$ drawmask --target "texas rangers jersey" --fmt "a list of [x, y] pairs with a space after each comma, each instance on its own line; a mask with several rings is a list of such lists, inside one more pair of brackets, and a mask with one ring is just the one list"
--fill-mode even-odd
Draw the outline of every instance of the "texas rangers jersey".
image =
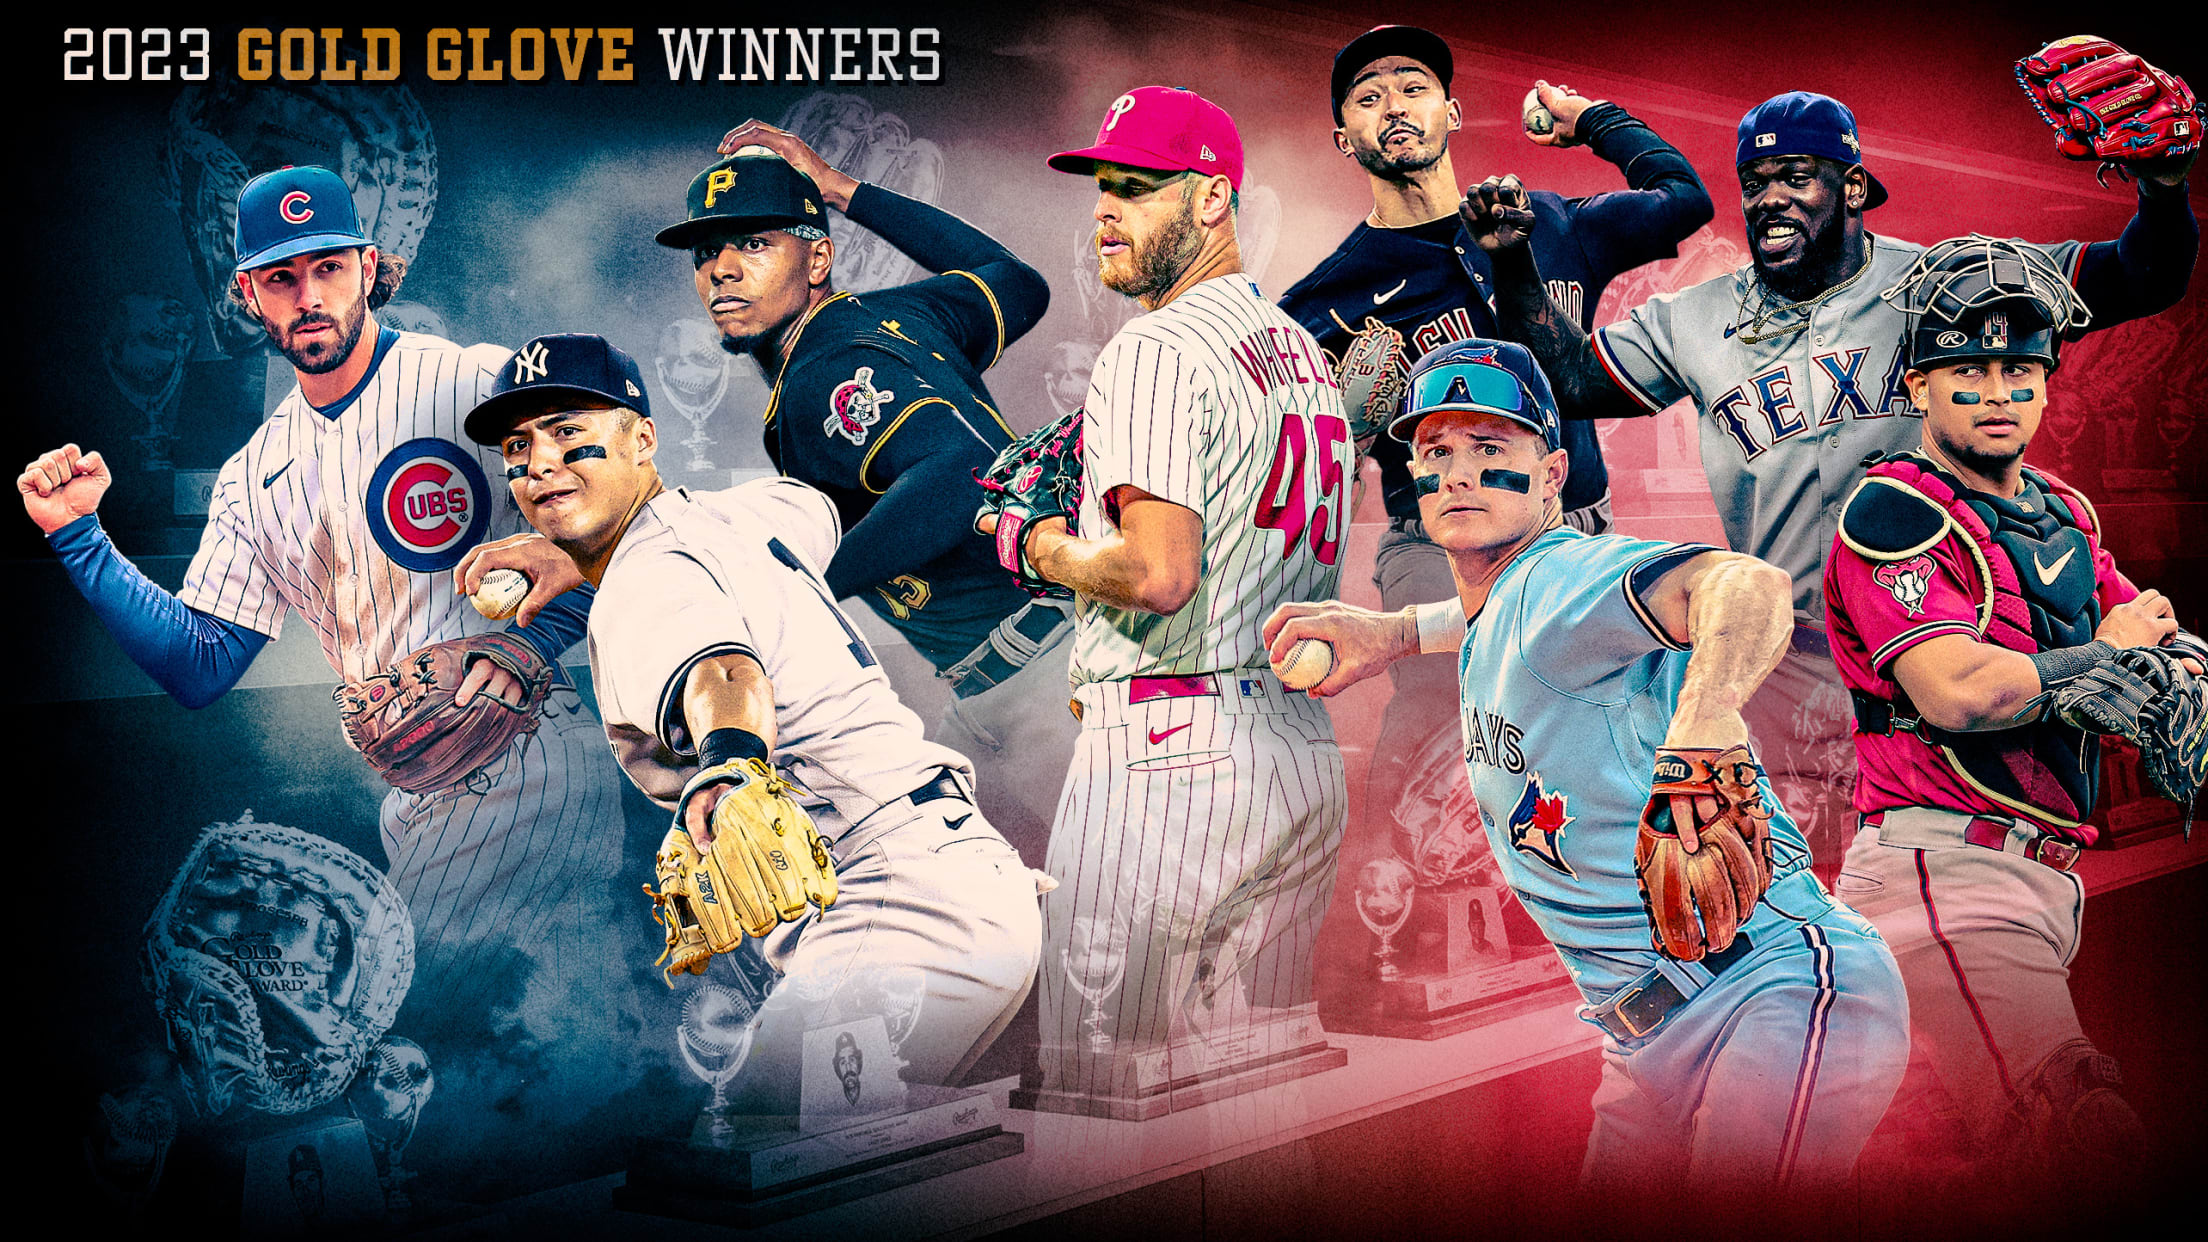
[[1169, 617], [1078, 598], [1072, 683], [1265, 667], [1268, 658], [1259, 634], [1264, 618], [1280, 603], [1331, 598], [1336, 594], [1354, 449], [1338, 386], [1316, 342], [1238, 273], [1205, 280], [1161, 308], [1132, 320], [1107, 344], [1092, 373], [1084, 417], [1084, 490], [1078, 530], [1091, 539], [1118, 529], [1112, 489], [1127, 484], [1198, 513], [1204, 527], [1200, 581], [1190, 603]]
[[792, 479], [768, 479], [716, 492], [668, 491], [651, 500], [632, 522], [608, 565], [593, 604], [589, 630], [590, 662], [606, 730], [617, 760], [640, 790], [668, 809], [697, 766], [696, 746], [681, 713], [682, 685], [698, 661], [725, 654], [746, 654], [759, 662], [773, 687], [776, 709], [774, 763], [841, 817], [819, 825], [828, 838], [928, 781], [942, 768], [971, 772], [962, 755], [923, 740], [920, 720], [897, 699], [866, 641], [830, 597], [821, 575], [842, 534], [835, 507], [825, 495]]
[[192, 608], [277, 638], [288, 606], [315, 628], [329, 664], [348, 681], [372, 675], [422, 645], [506, 627], [483, 617], [452, 586], [450, 571], [476, 543], [526, 529], [509, 496], [488, 481], [504, 477], [497, 451], [476, 446], [462, 431], [463, 417], [485, 396], [511, 352], [494, 344], [463, 347], [431, 335], [381, 330], [368, 371], [355, 389], [329, 408], [313, 407], [296, 387], [221, 470], [212, 498], [208, 525], [178, 595]]
[[[1869, 456], [1904, 451], [1916, 442], [1921, 428], [1903, 382], [1903, 313], [1879, 297], [1908, 271], [1924, 247], [1873, 235], [1871, 261], [1852, 280], [1809, 309], [1776, 314], [1756, 332], [1759, 343], [1742, 340], [1740, 324], [1769, 293], [1759, 288], [1753, 264], [1674, 294], [1659, 295], [1593, 335], [1595, 354], [1616, 384], [1652, 412], [1691, 396], [1700, 413], [1700, 457], [1730, 546], [1786, 569], [1794, 579], [1796, 611], [1814, 620], [1823, 616], [1821, 576], [1840, 506]], [[2074, 279], [2085, 247], [2078, 242], [2038, 247]]]
[[[1642, 594], [1667, 572], [1708, 549], [1559, 528], [1540, 537], [1502, 570], [1460, 649], [1461, 728], [1471, 783], [1494, 856], [1505, 877], [1584, 990], [1597, 995], [1622, 985], [1654, 964], [1655, 952], [1634, 866], [1637, 825], [1651, 786], [1656, 751], [1667, 733], [1688, 659], [1686, 646], [1663, 629], [1641, 602]], [[1808, 866], [1809, 849], [1791, 818], [1779, 808], [1770, 820], [1774, 882]], [[1766, 903], [1743, 927], [1754, 941], [1760, 924], [1776, 917]], [[1766, 804], [1777, 807], [1776, 797], [1764, 782]]]

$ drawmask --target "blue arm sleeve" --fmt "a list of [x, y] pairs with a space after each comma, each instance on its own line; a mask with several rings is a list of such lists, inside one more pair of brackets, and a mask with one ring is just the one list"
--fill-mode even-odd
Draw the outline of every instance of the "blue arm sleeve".
[[66, 572], [126, 654], [180, 704], [195, 710], [213, 702], [233, 687], [269, 638], [264, 634], [191, 608], [150, 580], [116, 549], [95, 516], [85, 515], [48, 536]]
[[2199, 231], [2185, 186], [2173, 188], [2140, 179], [2137, 210], [2121, 236], [2113, 242], [2096, 242], [2083, 249], [2074, 285], [2092, 312], [2092, 331], [2161, 312], [2178, 303], [2190, 279], [2198, 249]]
[[586, 583], [560, 595], [542, 609], [527, 627], [509, 626], [510, 634], [529, 643], [550, 663], [556, 664], [561, 654], [582, 638], [587, 631], [588, 619], [596, 588]]
[[1593, 152], [1619, 168], [1631, 189], [1595, 196], [1579, 203], [1577, 237], [1604, 284], [1614, 274], [1676, 255], [1677, 244], [1714, 218], [1714, 202], [1687, 159], [1649, 127], [1617, 105], [1605, 102], [1585, 110], [1577, 126]]

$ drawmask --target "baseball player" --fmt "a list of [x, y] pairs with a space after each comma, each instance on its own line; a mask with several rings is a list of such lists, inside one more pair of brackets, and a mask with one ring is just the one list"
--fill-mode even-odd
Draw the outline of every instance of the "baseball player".
[[[500, 449], [516, 505], [599, 589], [588, 628], [593, 679], [615, 755], [635, 786], [678, 817], [703, 852], [712, 849], [712, 814], [734, 788], [697, 782], [699, 773], [733, 761], [764, 760], [800, 789], [832, 854], [837, 894], [827, 909], [772, 931], [760, 948], [783, 978], [766, 1000], [735, 1100], [743, 1113], [797, 1113], [805, 1032], [879, 1016], [911, 1083], [952, 1083], [1006, 1024], [1031, 987], [1040, 937], [1036, 878], [973, 805], [970, 767], [958, 753], [923, 739], [918, 719], [899, 702], [867, 643], [832, 600], [824, 576], [842, 530], [835, 504], [821, 492], [789, 479], [765, 480], [714, 493], [664, 489], [654, 464], [656, 433], [636, 363], [598, 336], [540, 336], [514, 356], [537, 364], [503, 370], [492, 394], [466, 418], [468, 435]], [[925, 977], [916, 1004], [885, 1013], [880, 998], [916, 991], [903, 985], [913, 972]]]
[[[1082, 428], [1083, 493], [1074, 536], [1062, 517], [1032, 524], [1020, 540], [1034, 575], [1075, 589], [1077, 625], [1071, 673], [1081, 732], [1052, 834], [1048, 869], [1064, 886], [1047, 899], [1042, 1015], [1044, 1085], [1077, 1094], [1124, 1094], [1112, 1060], [1074, 1056], [1077, 1047], [1149, 1052], [1190, 1031], [1215, 1038], [1239, 1032], [1250, 1007], [1281, 1009], [1310, 1001], [1313, 941], [1330, 896], [1346, 805], [1342, 762], [1323, 706], [1286, 692], [1268, 670], [1257, 626], [1276, 604], [1334, 595], [1354, 450], [1336, 384], [1312, 338], [1264, 298], [1241, 269], [1233, 209], [1244, 166], [1239, 132], [1224, 110], [1190, 91], [1146, 85], [1114, 100], [1092, 146], [1051, 156], [1053, 169], [1096, 178], [1096, 245], [1102, 282], [1144, 308], [1108, 342], [1091, 376]], [[1123, 959], [1124, 976], [1100, 1001], [1075, 995], [1076, 940], [1093, 956]]]
[[[1587, 1003], [1581, 1015], [1604, 1031], [1603, 1066], [1584, 1172], [1587, 1187], [1628, 1205], [1677, 1185], [1742, 1193], [1721, 1211], [1842, 1183], [1898, 1085], [1907, 1059], [1907, 1003], [1892, 957], [1868, 922], [1831, 898], [1809, 870], [1807, 845], [1753, 762], [1740, 708], [1783, 651], [1790, 626], [1784, 571], [1735, 552], [1579, 532], [1563, 525], [1560, 500], [1567, 473], [1555, 403], [1532, 357], [1517, 344], [1467, 341], [1430, 354], [1411, 371], [1405, 407], [1389, 433], [1409, 439], [1428, 531], [1449, 554], [1470, 626], [1460, 653], [1461, 731], [1471, 782], [1494, 854], [1525, 907], [1553, 942]], [[1332, 604], [1283, 607], [1266, 626], [1276, 658], [1305, 636], [1330, 640], [1352, 680], [1415, 648], [1405, 616]], [[1721, 893], [1694, 881], [1690, 906], [1653, 863], [1666, 857], [1743, 867]], [[1729, 799], [1741, 815], [1730, 829], [1703, 808]], [[1348, 684], [1339, 668], [1318, 689], [1328, 694]]]
[[[1836, 858], [1854, 825], [1846, 794], [1854, 779], [1848, 714], [1822, 625], [1821, 579], [1841, 502], [1867, 454], [1905, 451], [1916, 437], [1902, 375], [1902, 315], [1880, 297], [1920, 256], [1923, 247], [1867, 232], [1865, 215], [1887, 200], [1886, 189], [1865, 165], [1854, 115], [1831, 97], [1791, 91], [1751, 108], [1739, 125], [1736, 158], [1752, 263], [1733, 273], [1646, 303], [1591, 335], [1551, 301], [1526, 237], [1540, 231], [1514, 178], [1491, 179], [1466, 197], [1467, 230], [1492, 259], [1501, 333], [1528, 344], [1553, 380], [1567, 418], [1649, 415], [1684, 397], [1700, 411], [1701, 459], [1730, 545], [1792, 574], [1797, 624], [1788, 655], [1748, 713], [1775, 777], [1822, 859]], [[2120, 242], [2064, 242], [2040, 248], [2057, 268], [2071, 275], [2098, 328], [2164, 310], [2183, 295], [2199, 235], [2183, 186], [2190, 154], [2140, 166], [2137, 211]], [[1445, 618], [1423, 616], [1434, 640], [1445, 646], [1452, 631]]]
[[2169, 600], [2126, 579], [2105, 549], [2091, 503], [2055, 477], [2021, 463], [2046, 407], [2060, 339], [2081, 313], [2077, 294], [2038, 250], [1973, 236], [1933, 246], [1891, 294], [1912, 320], [1903, 379], [1923, 432], [1917, 451], [1881, 459], [1847, 499], [1825, 571], [1823, 594], [1835, 660], [1853, 698], [1861, 773], [1854, 797], [1864, 826], [1847, 853], [1838, 892], [1877, 923], [1900, 959], [1916, 1030], [1984, 1165], [1971, 1184], [2005, 1195], [2081, 1178], [2104, 1184], [2138, 1168], [2148, 1158], [2138, 1119], [2115, 1093], [2118, 1068], [2084, 1037], [2067, 988], [2067, 966], [2078, 946], [2084, 891], [2071, 867], [2098, 833], [2090, 823], [2100, 770], [2094, 737], [2041, 706], [2043, 695], [2130, 647], [2184, 654], [2195, 676], [2208, 646], [2177, 628]]
[[[1011, 438], [980, 375], [1044, 315], [1049, 289], [1039, 274], [990, 237], [943, 210], [842, 174], [793, 134], [750, 120], [723, 139], [724, 159], [697, 175], [689, 188], [687, 219], [658, 233], [661, 244], [691, 251], [699, 296], [728, 350], [756, 359], [771, 388], [763, 433], [775, 467], [833, 498], [848, 532], [826, 574], [835, 599], [858, 597], [904, 636], [953, 688], [954, 700], [932, 735], [976, 759], [990, 815], [1031, 858], [1040, 858], [1053, 787], [1070, 758], [1074, 730], [1059, 707], [1071, 628], [1063, 603], [1033, 601], [1006, 579], [970, 523], [981, 496], [973, 478]], [[834, 290], [830, 206], [939, 275], [908, 285], [857, 295]]]
[[[1395, 334], [1408, 361], [1455, 339], [1495, 336], [1488, 257], [1466, 235], [1454, 211], [1461, 195], [1449, 147], [1462, 115], [1450, 93], [1454, 57], [1440, 36], [1415, 26], [1381, 26], [1352, 40], [1334, 58], [1331, 86], [1335, 146], [1368, 174], [1374, 209], [1325, 260], [1281, 297], [1281, 306], [1316, 338], [1338, 368], [1359, 336]], [[1543, 82], [1534, 90], [1555, 121], [1552, 131], [1527, 137], [1545, 146], [1585, 145], [1621, 171], [1631, 189], [1570, 200], [1541, 190], [1528, 197], [1541, 222], [1532, 241], [1557, 300], [1587, 329], [1610, 281], [1623, 271], [1676, 254], [1676, 244], [1712, 218], [1710, 198], [1685, 158], [1626, 110]], [[1361, 420], [1360, 438], [1378, 463], [1389, 525], [1378, 546], [1373, 580], [1387, 609], [1446, 598], [1453, 590], [1446, 556], [1423, 535], [1404, 446]], [[1454, 716], [1450, 657], [1438, 654], [1393, 666], [1394, 691], [1376, 740], [1368, 790], [1391, 792], [1370, 804], [1394, 811], [1398, 793], [1412, 784], [1416, 740], [1434, 736]], [[1610, 527], [1608, 484], [1594, 422], [1576, 421], [1564, 425], [1571, 470], [1565, 491], [1566, 523], [1595, 534]], [[1397, 823], [1398, 836], [1417, 833], [1421, 825]]]

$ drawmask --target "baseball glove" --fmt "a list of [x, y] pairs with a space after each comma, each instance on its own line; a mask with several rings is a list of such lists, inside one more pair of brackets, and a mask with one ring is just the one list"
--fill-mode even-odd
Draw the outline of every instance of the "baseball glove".
[[2160, 648], [2120, 648], [2114, 655], [2056, 686], [2049, 700], [2049, 713], [2067, 725], [2094, 734], [2115, 736], [2145, 750], [2139, 717], [2147, 704], [2190, 677], [2172, 654]]
[[[501, 631], [430, 644], [409, 654], [382, 673], [338, 687], [333, 693], [346, 733], [356, 749], [394, 787], [419, 795], [455, 785], [502, 753], [517, 736], [534, 730], [553, 679], [553, 668], [528, 642]], [[489, 660], [509, 671], [523, 686], [523, 700], [514, 706], [491, 694], [478, 694], [465, 707], [455, 706], [454, 696], [470, 667], [478, 660]]]
[[1004, 448], [989, 468], [975, 476], [984, 493], [984, 503], [976, 516], [976, 531], [984, 517], [997, 514], [998, 523], [994, 537], [998, 561], [1017, 577], [1020, 586], [1036, 598], [1071, 598], [1073, 591], [1040, 576], [1026, 557], [1025, 537], [1032, 524], [1054, 517], [1064, 517], [1070, 532], [1076, 532], [1082, 495], [1082, 410], [1077, 408], [1063, 417], [1023, 435]]
[[1398, 410], [1407, 381], [1409, 365], [1402, 333], [1372, 317], [1366, 317], [1363, 328], [1352, 336], [1335, 369], [1345, 408], [1351, 417], [1353, 438], [1362, 441], [1383, 432]]
[[1773, 811], [1764, 803], [1759, 782], [1762, 770], [1746, 746], [1724, 749], [1658, 749], [1651, 795], [1640, 819], [1635, 862], [1656, 948], [1679, 960], [1699, 960], [1706, 952], [1726, 950], [1771, 883], [1769, 821]]
[[2079, 36], [2056, 41], [2016, 63], [2017, 80], [2043, 119], [2057, 131], [2059, 152], [2074, 160], [2100, 160], [2102, 177], [2113, 168], [2122, 176], [2132, 175], [2142, 163], [2193, 154], [2199, 147], [2203, 113], [2184, 81], [2097, 37]]
[[[674, 827], [666, 834], [656, 864], [659, 888], [643, 887], [654, 904], [653, 915], [666, 931], [666, 948], [659, 960], [671, 987], [673, 973], [704, 974], [711, 956], [738, 948], [746, 936], [765, 936], [781, 923], [801, 919], [813, 904], [826, 911], [839, 895], [833, 863], [809, 816], [789, 798], [790, 784], [764, 759], [734, 760], [701, 770], [689, 781], [678, 800]], [[711, 813], [711, 851], [701, 855], [683, 823], [691, 800], [723, 785], [730, 788]]]

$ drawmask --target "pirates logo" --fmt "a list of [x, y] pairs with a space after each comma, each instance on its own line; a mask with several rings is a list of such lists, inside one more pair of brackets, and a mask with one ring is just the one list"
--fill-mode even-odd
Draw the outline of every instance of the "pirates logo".
[[1922, 612], [1928, 592], [1929, 581], [1934, 565], [1928, 556], [1919, 555], [1903, 561], [1882, 563], [1873, 570], [1872, 576], [1875, 582], [1882, 586], [1914, 617]]
[[1545, 793], [1541, 774], [1537, 771], [1529, 775], [1523, 794], [1509, 816], [1505, 826], [1511, 845], [1520, 852], [1539, 861], [1561, 874], [1576, 877], [1576, 873], [1561, 855], [1561, 835], [1577, 819], [1568, 812], [1568, 796], [1565, 792]]
[[855, 445], [863, 445], [870, 430], [880, 419], [882, 407], [894, 398], [894, 391], [876, 388], [873, 384], [873, 367], [858, 367], [853, 378], [837, 386], [831, 393], [831, 410], [824, 422], [824, 434], [843, 436]]
[[414, 572], [431, 573], [451, 569], [482, 537], [488, 521], [486, 476], [474, 454], [445, 439], [424, 436], [401, 445], [387, 454], [371, 476], [364, 503], [368, 525], [378, 545], [398, 566]]

